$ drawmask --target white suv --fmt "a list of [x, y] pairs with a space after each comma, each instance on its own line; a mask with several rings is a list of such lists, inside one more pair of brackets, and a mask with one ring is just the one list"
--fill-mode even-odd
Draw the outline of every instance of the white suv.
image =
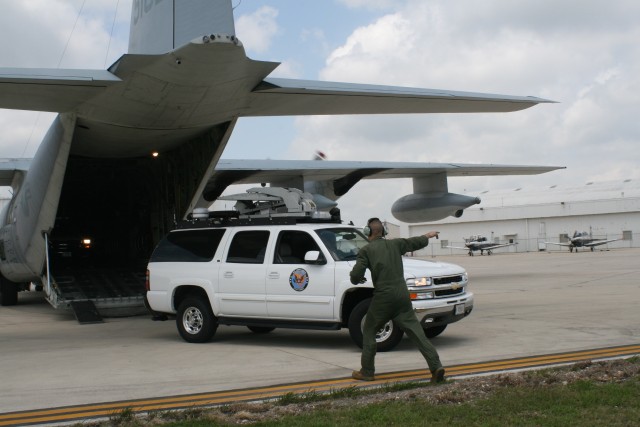
[[[179, 334], [188, 342], [206, 342], [213, 337], [219, 325], [243, 325], [257, 333], [268, 333], [277, 328], [294, 328], [336, 330], [347, 327], [356, 345], [362, 346], [362, 327], [373, 292], [371, 280], [357, 286], [350, 284], [349, 273], [354, 264], [358, 250], [368, 242], [357, 228], [332, 221], [295, 220], [290, 217], [248, 220], [236, 219], [221, 221], [206, 219], [189, 221], [170, 233], [158, 244], [148, 264], [146, 297], [150, 309], [156, 313], [175, 315]], [[453, 264], [412, 259], [404, 257], [404, 271], [415, 311], [429, 339], [438, 335], [449, 325], [469, 315], [473, 307], [473, 294], [467, 291], [468, 278], [464, 268]], [[378, 332], [378, 351], [390, 350], [398, 344], [404, 333], [391, 321]]]

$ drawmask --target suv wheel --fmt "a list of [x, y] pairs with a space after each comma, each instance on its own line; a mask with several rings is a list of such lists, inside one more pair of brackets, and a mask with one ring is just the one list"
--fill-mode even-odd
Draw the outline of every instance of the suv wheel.
[[180, 303], [177, 313], [176, 321], [178, 330], [184, 340], [191, 343], [201, 343], [209, 341], [214, 335], [218, 326], [217, 320], [213, 313], [208, 301], [204, 301], [200, 298], [189, 296]]
[[445, 330], [447, 325], [442, 325], [440, 326], [432, 327], [428, 328], [424, 328], [424, 332], [426, 337], [430, 339], [435, 337], [439, 335]]
[[[371, 302], [370, 298], [362, 301], [356, 305], [349, 316], [348, 325], [350, 335], [354, 342], [362, 349], [363, 343], [363, 327], [367, 312]], [[392, 350], [401, 341], [404, 332], [391, 320], [384, 325], [376, 334], [377, 351], [382, 352]]]

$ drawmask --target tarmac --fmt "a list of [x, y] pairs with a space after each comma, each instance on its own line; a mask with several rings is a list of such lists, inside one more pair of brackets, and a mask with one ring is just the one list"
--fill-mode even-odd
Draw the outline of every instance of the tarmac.
[[[53, 310], [38, 292], [20, 293], [18, 306], [0, 308], [0, 413], [96, 403], [215, 392], [348, 377], [353, 369], [359, 369], [360, 350], [351, 340], [347, 331], [319, 331], [278, 329], [268, 334], [254, 334], [246, 328], [221, 326], [211, 343], [189, 345], [179, 337], [174, 321], [152, 321], [149, 315], [121, 318], [107, 318], [104, 323], [80, 325], [71, 312]], [[609, 251], [500, 254], [498, 250], [491, 256], [459, 256], [437, 257], [438, 261], [449, 261], [466, 267], [470, 277], [470, 288], [475, 294], [474, 310], [468, 318], [449, 326], [442, 335], [432, 340], [445, 366], [462, 365], [547, 354], [640, 344], [640, 249], [620, 249]], [[377, 374], [426, 369], [426, 363], [406, 336], [397, 348], [376, 356]]]

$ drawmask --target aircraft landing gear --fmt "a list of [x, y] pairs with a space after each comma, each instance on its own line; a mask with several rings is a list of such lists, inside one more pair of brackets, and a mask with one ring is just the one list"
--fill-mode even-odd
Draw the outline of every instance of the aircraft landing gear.
[[491, 250], [487, 250], [487, 255], [491, 255], [492, 253], [492, 251]]

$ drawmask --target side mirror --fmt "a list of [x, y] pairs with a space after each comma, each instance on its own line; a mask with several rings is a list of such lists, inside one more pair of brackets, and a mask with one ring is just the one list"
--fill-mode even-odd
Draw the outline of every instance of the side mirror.
[[326, 264], [326, 260], [321, 255], [320, 251], [309, 251], [305, 253], [304, 259], [305, 263], [321, 265]]

